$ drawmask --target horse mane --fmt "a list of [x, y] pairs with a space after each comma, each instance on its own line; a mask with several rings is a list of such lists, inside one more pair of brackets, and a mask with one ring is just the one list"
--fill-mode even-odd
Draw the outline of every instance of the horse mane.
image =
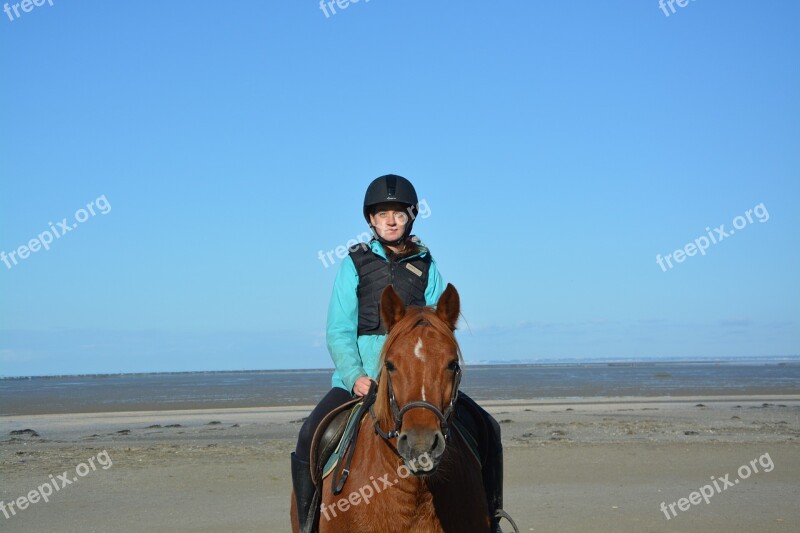
[[399, 338], [405, 337], [418, 327], [430, 327], [456, 351], [458, 358], [459, 364], [463, 364], [463, 357], [458, 343], [453, 332], [447, 323], [438, 316], [434, 307], [430, 306], [421, 307], [415, 306], [408, 306], [404, 317], [393, 326], [386, 339], [382, 348], [379, 361], [378, 390], [374, 406], [375, 415], [382, 427], [392, 427], [394, 423], [388, 399], [388, 385], [384, 375], [386, 355]]

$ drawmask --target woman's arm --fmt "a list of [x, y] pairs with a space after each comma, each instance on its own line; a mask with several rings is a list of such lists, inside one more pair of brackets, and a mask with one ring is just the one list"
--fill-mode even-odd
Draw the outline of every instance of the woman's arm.
[[438, 270], [436, 262], [432, 257], [428, 275], [428, 283], [425, 294], [426, 305], [436, 305], [446, 286], [441, 275]]
[[344, 384], [351, 393], [357, 378], [367, 375], [363, 368], [357, 342], [358, 312], [358, 300], [357, 296], [358, 276], [355, 266], [350, 256], [346, 256], [342, 262], [338, 271], [329, 305], [327, 319], [326, 337], [328, 350]]

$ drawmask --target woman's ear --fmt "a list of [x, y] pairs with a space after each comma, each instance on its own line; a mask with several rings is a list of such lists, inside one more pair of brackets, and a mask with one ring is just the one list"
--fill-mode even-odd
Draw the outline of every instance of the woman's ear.
[[380, 311], [381, 317], [386, 328], [388, 334], [394, 325], [402, 319], [405, 314], [406, 309], [405, 304], [398, 294], [395, 291], [390, 284], [382, 292], [380, 303]]
[[438, 317], [447, 323], [451, 330], [455, 330], [460, 310], [460, 298], [456, 289], [452, 284], [448, 283], [446, 288], [438, 300], [436, 313]]

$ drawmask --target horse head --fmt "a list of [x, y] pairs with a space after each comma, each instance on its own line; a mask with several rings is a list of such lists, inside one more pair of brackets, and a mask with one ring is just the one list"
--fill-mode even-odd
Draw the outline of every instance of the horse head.
[[[436, 304], [436, 308], [411, 306], [407, 307], [391, 286], [386, 287], [381, 296], [381, 316], [388, 333], [381, 355], [378, 392], [375, 403], [376, 428], [386, 439], [397, 438], [396, 449], [410, 471], [418, 476], [433, 474], [445, 450], [461, 375], [461, 353], [454, 332], [460, 309], [459, 295], [454, 286], [449, 283]], [[386, 433], [380, 428], [394, 428]]]

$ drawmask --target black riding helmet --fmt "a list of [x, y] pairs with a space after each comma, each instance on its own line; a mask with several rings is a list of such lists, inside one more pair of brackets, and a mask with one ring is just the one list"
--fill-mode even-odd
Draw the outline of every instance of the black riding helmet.
[[[366, 191], [363, 208], [363, 212], [365, 219], [372, 229], [375, 236], [382, 244], [395, 245], [399, 244], [410, 235], [414, 221], [418, 213], [418, 199], [416, 191], [410, 181], [400, 175], [388, 174], [374, 179]], [[378, 234], [371, 225], [369, 215], [377, 204], [395, 202], [404, 204], [409, 207], [408, 212], [409, 218], [402, 236], [394, 241], [387, 241]]]

